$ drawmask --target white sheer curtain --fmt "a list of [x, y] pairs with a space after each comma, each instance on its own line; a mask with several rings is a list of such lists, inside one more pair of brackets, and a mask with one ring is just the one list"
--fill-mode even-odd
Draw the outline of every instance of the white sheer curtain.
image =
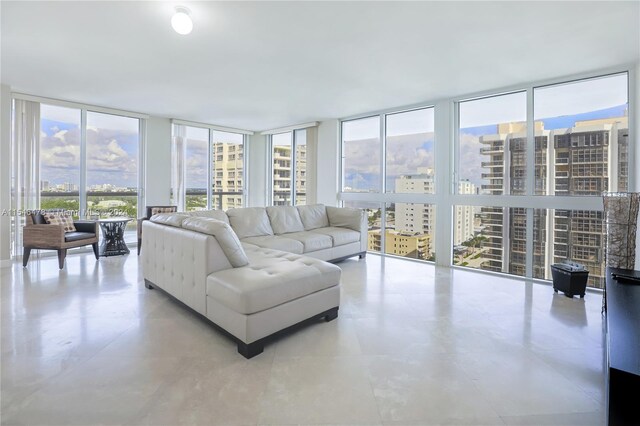
[[185, 180], [186, 134], [186, 126], [177, 124], [173, 124], [173, 135], [172, 142], [171, 165], [172, 204], [177, 205], [178, 211], [184, 211], [186, 206], [185, 199], [186, 195]]
[[12, 206], [14, 210], [14, 216], [12, 222], [14, 247], [13, 256], [20, 254], [22, 247], [22, 229], [25, 217], [24, 211], [39, 208], [40, 200], [40, 114], [40, 103], [17, 99], [15, 99], [14, 106], [12, 148], [13, 163], [12, 176], [13, 180], [12, 195]]

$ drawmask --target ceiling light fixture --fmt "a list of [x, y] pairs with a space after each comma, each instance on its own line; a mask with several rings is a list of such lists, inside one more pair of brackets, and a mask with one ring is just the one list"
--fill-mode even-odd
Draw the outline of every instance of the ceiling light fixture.
[[171, 24], [173, 28], [178, 34], [185, 35], [190, 34], [193, 28], [193, 24], [192, 20], [190, 16], [190, 11], [185, 7], [179, 6], [175, 8], [175, 13], [171, 19]]

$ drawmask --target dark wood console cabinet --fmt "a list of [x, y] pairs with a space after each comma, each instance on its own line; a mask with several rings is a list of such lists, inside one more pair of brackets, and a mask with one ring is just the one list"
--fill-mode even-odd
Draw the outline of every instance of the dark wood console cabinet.
[[607, 268], [606, 277], [606, 304], [607, 308], [606, 317], [606, 346], [607, 376], [606, 387], [608, 426], [640, 425], [640, 284], [617, 282], [610, 273], [621, 273], [640, 277], [640, 271], [635, 271]]

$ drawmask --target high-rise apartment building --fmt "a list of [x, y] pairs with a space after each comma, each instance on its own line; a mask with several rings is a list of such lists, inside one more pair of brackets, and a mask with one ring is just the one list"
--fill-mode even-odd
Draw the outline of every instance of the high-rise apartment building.
[[[387, 223], [388, 228], [385, 233], [385, 240], [384, 247], [386, 253], [396, 255], [421, 259], [430, 259], [433, 255], [433, 237], [436, 225], [435, 206], [431, 204], [415, 203], [394, 203], [393, 223]], [[417, 174], [407, 175], [402, 175], [395, 180], [395, 190], [399, 193], [412, 193], [425, 194], [434, 193], [434, 181], [433, 170], [429, 168], [418, 168]], [[456, 206], [456, 213], [454, 239], [454, 244], [457, 245], [473, 236], [474, 230], [474, 221], [473, 206]], [[380, 251], [382, 243], [381, 230], [371, 230], [369, 234], [369, 250]], [[467, 180], [459, 183], [459, 193], [470, 194], [475, 193], [475, 185]]]
[[[628, 184], [628, 116], [605, 119], [578, 121], [570, 128], [545, 130], [542, 122], [535, 122], [535, 174], [534, 191], [536, 195], [585, 196], [598, 196], [604, 191], [625, 191]], [[590, 270], [589, 286], [601, 287], [604, 274], [604, 253], [603, 212], [579, 210], [554, 210], [534, 209], [533, 220], [534, 242], [533, 265], [534, 277], [550, 279], [550, 264], [569, 259], [585, 264]], [[483, 146], [479, 152], [487, 158], [481, 164], [488, 172], [481, 174], [486, 183], [481, 186], [484, 194], [503, 194], [507, 189], [511, 195], [524, 195], [526, 182], [526, 130], [523, 123], [509, 123], [498, 126], [498, 134], [479, 137]], [[524, 275], [526, 266], [526, 209], [483, 207], [481, 211], [483, 234], [487, 239], [483, 256], [482, 269]]]
[[[430, 235], [422, 233], [418, 234], [414, 234], [388, 229], [385, 232], [384, 253], [394, 255], [412, 258], [416, 259], [429, 260], [433, 253], [433, 249]], [[368, 237], [368, 250], [380, 252], [382, 245], [381, 230], [369, 230]]]
[[244, 177], [243, 144], [239, 144], [222, 142], [217, 142], [213, 144], [213, 177], [212, 181], [213, 185], [212, 204], [212, 208], [226, 210], [230, 208], [243, 207], [243, 181]]
[[[273, 205], [291, 205], [291, 197], [292, 153], [291, 146], [285, 145], [273, 145]], [[296, 185], [296, 204], [305, 204], [306, 200], [306, 144], [297, 144], [296, 149], [295, 163]]]

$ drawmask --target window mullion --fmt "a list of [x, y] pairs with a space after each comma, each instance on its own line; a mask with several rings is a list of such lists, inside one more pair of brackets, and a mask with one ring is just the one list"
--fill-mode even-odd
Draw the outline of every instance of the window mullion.
[[296, 155], [297, 143], [296, 132], [295, 130], [291, 132], [291, 157], [290, 178], [290, 193], [291, 205], [295, 207], [296, 201], [296, 172]]
[[80, 154], [81, 161], [80, 162], [80, 174], [79, 197], [79, 216], [81, 219], [86, 217], [87, 201], [87, 158], [87, 109], [81, 109]]
[[[525, 192], [527, 196], [531, 196], [535, 195], [535, 136], [534, 107], [533, 88], [529, 87], [526, 92], [527, 96], [527, 137], [525, 161], [526, 167]], [[526, 216], [526, 247], [525, 270], [525, 276], [529, 278], [533, 277], [534, 240], [534, 209], [528, 208]]]
[[382, 194], [386, 193], [387, 188], [386, 187], [386, 114], [380, 114], [379, 125], [380, 123], [380, 151], [380, 187], [379, 185], [380, 193]]
[[213, 132], [208, 128], [208, 146], [207, 177], [208, 184], [207, 193], [207, 209], [209, 210], [213, 209], [213, 184], [216, 177], [213, 175], [214, 163], [215, 159], [214, 155], [213, 138]]

